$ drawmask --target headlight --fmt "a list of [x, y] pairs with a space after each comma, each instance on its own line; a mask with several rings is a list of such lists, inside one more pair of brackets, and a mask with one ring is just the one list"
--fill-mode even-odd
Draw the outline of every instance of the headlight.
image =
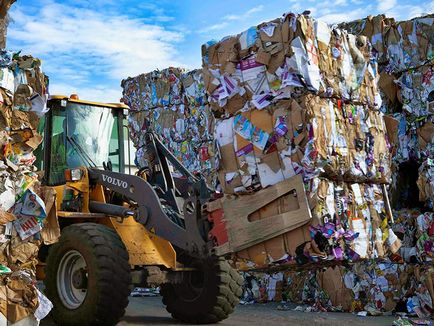
[[69, 169], [65, 170], [65, 180], [68, 181], [78, 181], [82, 179], [83, 174], [82, 170], [78, 168], [74, 169]]

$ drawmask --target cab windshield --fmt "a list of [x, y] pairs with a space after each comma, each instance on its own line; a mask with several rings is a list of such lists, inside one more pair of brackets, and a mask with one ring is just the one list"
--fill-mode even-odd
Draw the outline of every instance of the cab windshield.
[[66, 106], [54, 105], [51, 111], [51, 141], [50, 150], [48, 183], [52, 185], [65, 183], [64, 174], [65, 169], [75, 168], [81, 166], [103, 168], [103, 163], [111, 162], [115, 171], [119, 171], [119, 161], [118, 118], [113, 109], [105, 107], [95, 106], [71, 102], [67, 102]]

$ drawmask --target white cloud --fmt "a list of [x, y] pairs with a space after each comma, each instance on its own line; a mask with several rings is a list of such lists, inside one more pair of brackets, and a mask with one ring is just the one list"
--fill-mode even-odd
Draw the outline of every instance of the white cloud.
[[[315, 17], [317, 17], [318, 9], [315, 7], [310, 7], [307, 9], [306, 10], [310, 11], [310, 16]], [[327, 14], [328, 12], [328, 7], [325, 8], [321, 10], [325, 10]]]
[[[347, 22], [366, 17], [367, 13], [370, 10], [367, 8], [361, 8], [348, 12], [341, 12], [327, 13], [317, 18], [323, 21], [324, 21], [329, 24], [339, 23], [343, 22]], [[318, 13], [321, 14], [323, 13]]]
[[152, 16], [148, 18], [144, 19], [144, 21], [149, 22], [167, 22], [174, 21], [175, 19], [175, 17], [164, 15], [155, 15], [157, 16]]
[[381, 12], [386, 12], [391, 9], [395, 6], [396, 6], [396, 0], [379, 0], [378, 3], [378, 10]]
[[71, 84], [59, 83], [50, 86], [50, 91], [51, 95], [62, 95], [69, 96], [72, 94], [77, 94], [81, 99], [86, 100], [96, 101], [110, 103], [118, 103], [122, 96], [122, 90], [120, 87], [116, 88], [108, 88], [102, 85], [94, 85], [93, 87], [89, 87], [71, 86]]
[[401, 4], [395, 5], [386, 11], [381, 11], [381, 13], [385, 13], [388, 17], [393, 17], [397, 20], [407, 20], [415, 17], [422, 16], [429, 14], [434, 12], [434, 1], [430, 1], [423, 3], [419, 3], [416, 5]]
[[219, 30], [224, 28], [228, 26], [229, 24], [229, 22], [226, 21], [212, 25], [208, 27], [204, 30], [203, 30], [204, 32], [207, 31]]
[[433, 12], [434, 4], [434, 2], [432, 2], [431, 5], [431, 9], [426, 8], [428, 7], [412, 6], [408, 7], [406, 11], [405, 9], [405, 13], [404, 17], [401, 18], [403, 19], [409, 19], [418, 16], [426, 15]]
[[248, 18], [253, 14], [259, 12], [261, 12], [264, 8], [264, 6], [263, 5], [259, 5], [259, 6], [251, 8], [251, 9], [247, 11], [243, 14], [235, 15], [227, 15], [223, 17], [223, 20], [226, 21], [231, 21], [244, 20]]
[[293, 12], [297, 12], [301, 11], [302, 6], [301, 5], [298, 1], [297, 3], [296, 3], [292, 5], [291, 5], [290, 9], [292, 10], [289, 10]]
[[259, 6], [253, 8], [247, 11], [245, 15], [243, 15], [247, 18], [248, 17], [254, 13], [263, 11], [264, 7], [263, 5], [259, 5]]
[[[115, 90], [106, 91], [89, 83], [92, 79], [105, 79], [111, 81], [111, 85], [119, 85], [122, 78], [132, 76], [158, 68], [164, 68], [171, 65], [183, 66], [176, 50], [176, 44], [183, 40], [184, 34], [179, 31], [171, 31], [166, 28], [118, 14], [108, 14], [82, 8], [78, 9], [70, 6], [58, 4], [48, 1], [39, 11], [28, 14], [17, 3], [11, 12], [13, 20], [9, 27], [8, 34], [8, 48], [12, 45], [44, 60], [44, 69], [51, 77], [51, 89], [56, 89], [56, 81], [77, 89], [80, 94], [92, 89], [99, 95], [114, 96]], [[156, 16], [161, 21], [169, 21], [170, 16]]]
[[236, 14], [227, 15], [222, 18], [220, 23], [215, 24], [205, 28], [199, 32], [204, 33], [212, 31], [224, 29], [225, 27], [229, 26], [229, 24], [234, 22], [237, 21], [244, 21], [246, 20], [254, 14], [263, 11], [264, 7], [263, 5], [259, 5], [259, 6], [254, 7], [245, 12], [241, 14], [235, 15]]
[[347, 0], [336, 0], [335, 2], [334, 0], [334, 5], [336, 6], [338, 5], [343, 6], [347, 5]]

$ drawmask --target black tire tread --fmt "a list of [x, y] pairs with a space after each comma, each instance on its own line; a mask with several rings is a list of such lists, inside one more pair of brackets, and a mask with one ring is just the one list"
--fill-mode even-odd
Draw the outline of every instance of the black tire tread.
[[[130, 267], [128, 261], [128, 253], [122, 241], [114, 230], [104, 225], [93, 223], [77, 223], [69, 226], [63, 229], [61, 237], [58, 243], [54, 244], [50, 249], [47, 260], [45, 285], [47, 296], [53, 301], [54, 307], [52, 314], [55, 321], [60, 325], [77, 325], [78, 322], [84, 325], [115, 325], [120, 318], [124, 315], [125, 309], [128, 304], [129, 287], [131, 279], [130, 272]], [[72, 239], [86, 243], [89, 247], [97, 263], [98, 267], [96, 279], [96, 286], [98, 289], [98, 303], [94, 307], [90, 307], [80, 316], [81, 320], [71, 320], [65, 314], [65, 308], [58, 297], [56, 283], [57, 266], [59, 250], [64, 246], [68, 244]]]
[[217, 272], [216, 278], [217, 296], [215, 302], [205, 311], [199, 311], [191, 312], [181, 311], [176, 305], [174, 300], [170, 300], [169, 296], [173, 294], [169, 291], [171, 285], [163, 285], [161, 291], [163, 298], [163, 303], [166, 307], [167, 311], [171, 314], [173, 318], [187, 323], [200, 324], [205, 324], [216, 323], [227, 318], [234, 310], [242, 294], [242, 288], [243, 280], [240, 274], [228, 264], [228, 262], [222, 258], [215, 258], [214, 267]]

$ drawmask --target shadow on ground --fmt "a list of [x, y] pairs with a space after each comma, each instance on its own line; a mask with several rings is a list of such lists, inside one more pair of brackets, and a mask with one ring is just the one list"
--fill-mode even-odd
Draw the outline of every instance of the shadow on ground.
[[173, 319], [169, 317], [144, 316], [124, 316], [117, 326], [132, 325], [183, 325], [187, 325], [187, 324], [176, 321]]

